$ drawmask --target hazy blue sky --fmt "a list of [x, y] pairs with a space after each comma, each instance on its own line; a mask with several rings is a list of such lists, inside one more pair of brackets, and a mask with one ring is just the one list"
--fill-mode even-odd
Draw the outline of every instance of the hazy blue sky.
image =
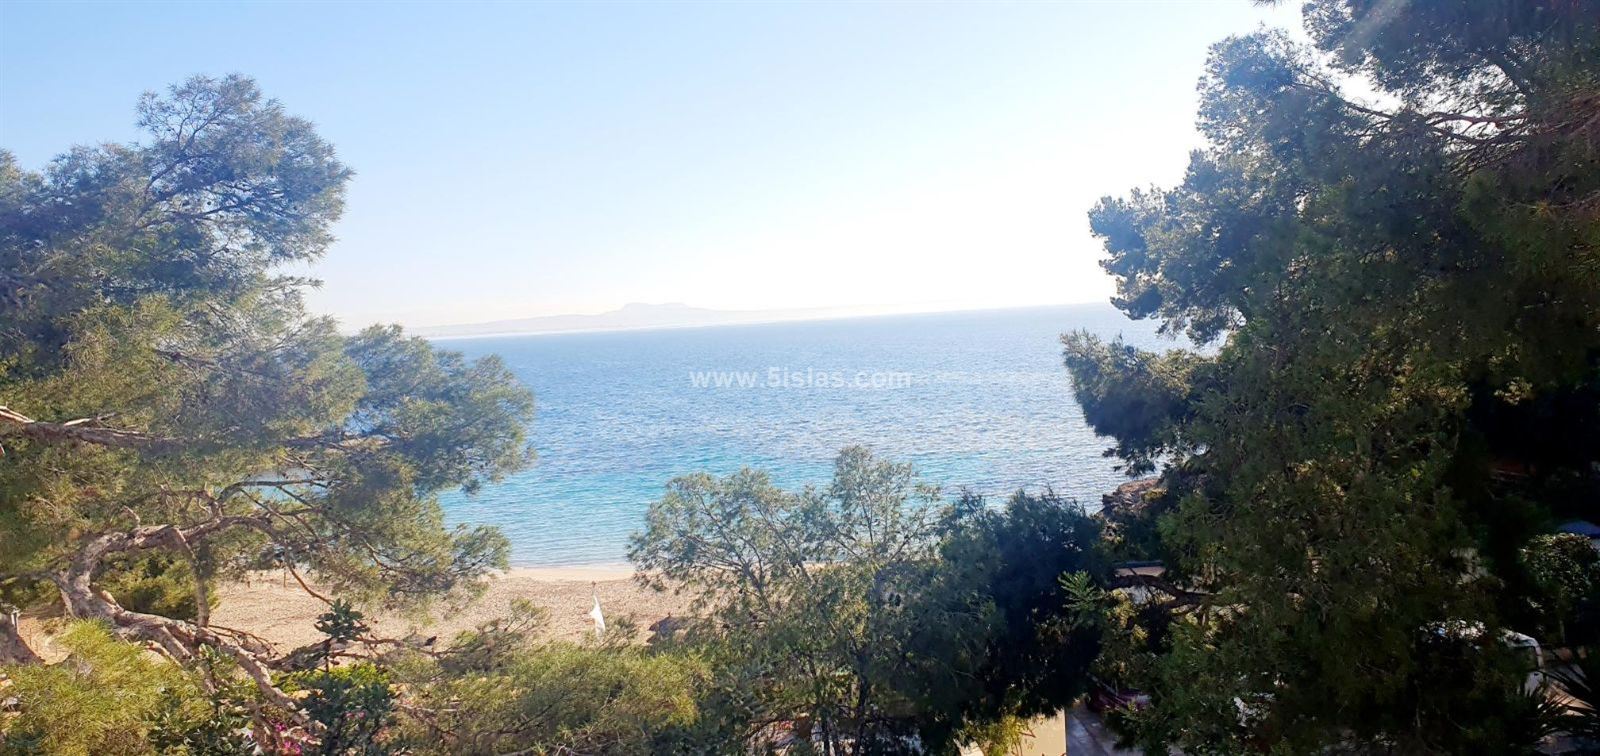
[[1091, 301], [1110, 295], [1084, 213], [1098, 196], [1176, 180], [1197, 137], [1192, 126], [1195, 86], [1208, 44], [1230, 34], [1297, 22], [1296, 2], [1265, 9], [1246, 1], [974, 4], [358, 3], [24, 3], [0, 2], [0, 144], [35, 169], [72, 144], [139, 139], [132, 112], [137, 95], [195, 74], [246, 73], [293, 112], [312, 119], [356, 172], [336, 247], [313, 271], [327, 283], [312, 303], [354, 325], [374, 319], [420, 325], [611, 309], [630, 301], [673, 302], [727, 309], [863, 305], [937, 309]]

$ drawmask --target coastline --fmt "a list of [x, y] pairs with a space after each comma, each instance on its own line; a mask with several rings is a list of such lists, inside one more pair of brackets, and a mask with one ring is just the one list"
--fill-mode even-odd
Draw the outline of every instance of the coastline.
[[598, 563], [590, 564], [509, 566], [506, 570], [493, 573], [495, 578], [508, 577], [521, 578], [538, 581], [560, 582], [579, 581], [609, 581], [630, 579], [637, 573], [632, 564], [625, 563]]

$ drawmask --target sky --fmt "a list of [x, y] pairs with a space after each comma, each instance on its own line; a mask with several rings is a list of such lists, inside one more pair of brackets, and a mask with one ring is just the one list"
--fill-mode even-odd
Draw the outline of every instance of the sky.
[[715, 309], [842, 307], [906, 311], [1057, 304], [1105, 300], [1113, 291], [1085, 216], [1098, 197], [1180, 180], [1188, 151], [1202, 144], [1193, 126], [1198, 78], [1210, 43], [1265, 26], [1297, 26], [1296, 2], [1263, 8], [1251, 2], [867, 3], [107, 3], [0, 3], [0, 145], [34, 170], [75, 144], [139, 141], [133, 110], [138, 96], [198, 74], [246, 73], [292, 113], [311, 119], [355, 172], [334, 246], [310, 271], [325, 283], [309, 301], [350, 327], [378, 321], [420, 326], [611, 310], [631, 302], [678, 302]]

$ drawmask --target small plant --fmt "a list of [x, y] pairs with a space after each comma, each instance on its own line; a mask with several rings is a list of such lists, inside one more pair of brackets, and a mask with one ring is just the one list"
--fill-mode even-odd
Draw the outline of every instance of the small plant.
[[368, 629], [364, 621], [364, 614], [342, 599], [337, 599], [332, 604], [329, 611], [319, 616], [314, 626], [318, 631], [328, 636], [331, 640], [348, 642], [356, 639]]
[[325, 671], [330, 668], [335, 651], [358, 639], [369, 630], [364, 621], [364, 614], [352, 606], [348, 601], [337, 599], [331, 605], [329, 611], [319, 616], [314, 625], [315, 629], [327, 636], [323, 642], [319, 657], [316, 661], [322, 664]]
[[1547, 673], [1548, 677], [1566, 693], [1573, 701], [1560, 720], [1560, 728], [1573, 736], [1600, 743], [1600, 687], [1596, 687], [1600, 679], [1600, 658], [1591, 653], [1583, 652], [1575, 656], [1570, 666], [1554, 668]]
[[296, 673], [283, 686], [292, 693], [306, 692], [303, 704], [306, 714], [322, 728], [322, 742], [315, 752], [323, 754], [378, 754], [386, 752], [381, 737], [392, 713], [395, 697], [387, 672], [372, 663], [363, 662], [337, 668], [311, 672]]
[[1057, 580], [1066, 598], [1066, 605], [1068, 612], [1067, 620], [1071, 629], [1101, 629], [1106, 624], [1111, 598], [1108, 593], [1097, 585], [1089, 574], [1083, 571], [1075, 571], [1061, 574]]

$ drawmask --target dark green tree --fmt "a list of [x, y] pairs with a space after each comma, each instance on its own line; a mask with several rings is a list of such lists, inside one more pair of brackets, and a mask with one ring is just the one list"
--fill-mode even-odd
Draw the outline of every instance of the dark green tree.
[[693, 748], [729, 751], [780, 746], [829, 753], [949, 752], [970, 740], [1003, 740], [1011, 723], [1065, 706], [1085, 689], [1088, 666], [1098, 651], [1100, 626], [1084, 619], [1104, 608], [1081, 605], [1059, 579], [1073, 573], [1101, 582], [1095, 551], [1099, 528], [1082, 510], [1052, 497], [1016, 496], [1004, 511], [990, 511], [981, 499], [965, 497], [948, 507], [904, 465], [882, 462], [860, 447], [840, 453], [831, 485], [793, 493], [776, 488], [763, 473], [747, 470], [719, 479], [703, 474], [673, 480], [666, 497], [650, 507], [646, 530], [635, 538], [630, 558], [654, 583], [693, 593], [706, 620], [686, 627], [680, 642], [710, 660], [713, 675], [696, 732], [684, 735]]
[[[1521, 673], [1498, 638], [1502, 627], [1528, 628], [1524, 543], [1563, 517], [1594, 517], [1600, 452], [1600, 119], [1600, 5], [1583, 0], [1392, 3], [1376, 0], [1312, 0], [1303, 7], [1312, 48], [1267, 31], [1216, 44], [1201, 85], [1199, 124], [1208, 146], [1194, 153], [1182, 184], [1102, 201], [1090, 215], [1118, 284], [1117, 307], [1212, 348], [1157, 356], [1077, 333], [1066, 338], [1066, 362], [1087, 417], [1135, 471], [1163, 470], [1163, 494], [1142, 514], [1160, 537], [1148, 555], [1163, 559], [1197, 608], [1186, 601], [1147, 684], [1156, 699], [1145, 734], [1200, 750], [1358, 748], [1409, 753], [1525, 748], [1535, 708], [1515, 701]], [[1479, 630], [1441, 647], [1436, 629], [1463, 622]]]
[[1521, 566], [1532, 582], [1527, 593], [1534, 610], [1534, 616], [1543, 620], [1540, 629], [1548, 631], [1543, 635], [1551, 645], [1592, 645], [1596, 639], [1594, 635], [1595, 613], [1600, 602], [1600, 555], [1588, 537], [1569, 533], [1535, 536], [1521, 551]]
[[1107, 583], [1107, 570], [1099, 554], [1100, 524], [1077, 505], [1052, 494], [1018, 492], [999, 508], [978, 497], [964, 495], [955, 503], [935, 560], [930, 564], [922, 585], [909, 593], [913, 613], [908, 635], [898, 643], [923, 663], [908, 676], [909, 697], [917, 702], [917, 723], [924, 741], [948, 744], [993, 724], [1055, 714], [1087, 691], [1089, 668], [1100, 652], [1106, 606], [1100, 592]]
[[[533, 399], [494, 358], [470, 362], [385, 326], [343, 336], [331, 320], [306, 313], [300, 295], [311, 282], [285, 274], [286, 266], [316, 260], [329, 245], [350, 173], [307, 121], [289, 115], [246, 78], [194, 79], [139, 102], [147, 142], [75, 148], [36, 173], [0, 153], [0, 499], [0, 587], [17, 599], [59, 603], [72, 617], [101, 621], [119, 637], [149, 645], [186, 664], [219, 654], [255, 683], [266, 702], [293, 720], [308, 722], [302, 704], [282, 692], [270, 673], [277, 654], [252, 637], [210, 624], [211, 583], [232, 573], [267, 566], [310, 575], [341, 596], [390, 604], [472, 594], [485, 570], [504, 564], [505, 540], [489, 528], [446, 529], [435, 496], [517, 471], [531, 459], [525, 433]], [[195, 599], [174, 610], [172, 600], [132, 607], [125, 575], [154, 555], [176, 562]], [[3, 650], [21, 646], [8, 620]]]

